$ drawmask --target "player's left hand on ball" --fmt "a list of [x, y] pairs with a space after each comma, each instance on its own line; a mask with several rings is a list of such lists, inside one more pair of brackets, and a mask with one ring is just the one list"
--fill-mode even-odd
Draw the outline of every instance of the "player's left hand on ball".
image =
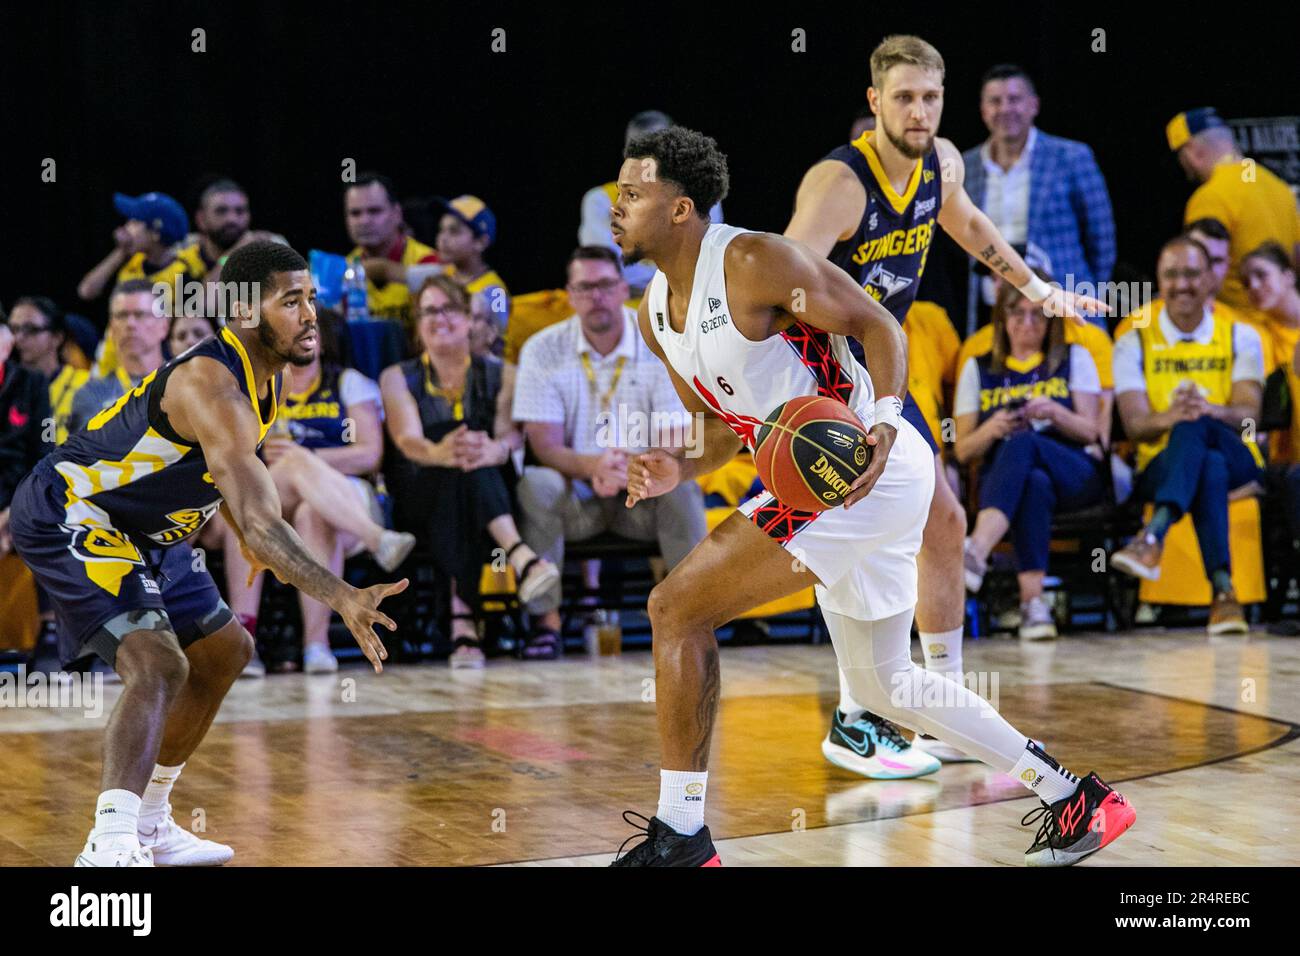
[[1111, 314], [1111, 309], [1107, 304], [1093, 297], [1081, 295], [1053, 286], [1047, 298], [1041, 303], [1045, 314], [1049, 317], [1063, 316], [1072, 320], [1079, 325], [1086, 324], [1085, 313]]
[[627, 490], [626, 507], [631, 508], [639, 501], [667, 494], [679, 484], [681, 479], [681, 460], [661, 449], [652, 449], [648, 452], [631, 457], [627, 467]]
[[872, 446], [872, 456], [867, 468], [850, 486], [850, 491], [843, 504], [846, 510], [869, 493], [884, 469], [889, 453], [896, 438], [897, 433], [893, 426], [878, 423], [870, 429], [866, 438], [867, 443]]
[[343, 619], [361, 649], [377, 673], [382, 672], [382, 660], [387, 658], [387, 650], [373, 628], [375, 624], [383, 624], [390, 632], [396, 630], [396, 623], [377, 608], [384, 598], [404, 591], [408, 585], [408, 578], [394, 583], [376, 585], [362, 589], [356, 589], [335, 609]]

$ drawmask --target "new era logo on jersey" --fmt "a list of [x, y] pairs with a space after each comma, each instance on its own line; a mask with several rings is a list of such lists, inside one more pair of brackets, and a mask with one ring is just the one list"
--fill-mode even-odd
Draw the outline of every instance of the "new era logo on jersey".
[[874, 232], [878, 226], [878, 216], [877, 212], [873, 210], [868, 219], [868, 230]]
[[868, 275], [864, 283], [867, 291], [880, 301], [887, 299], [891, 296], [902, 291], [911, 285], [914, 280], [909, 277], [897, 275], [885, 269], [881, 263], [877, 263]]
[[716, 311], [721, 306], [721, 302], [718, 298], [712, 297], [708, 297], [708, 305], [711, 312]]
[[929, 215], [935, 208], [937, 201], [935, 197], [922, 201], [916, 203], [914, 209], [914, 219], [919, 220]]

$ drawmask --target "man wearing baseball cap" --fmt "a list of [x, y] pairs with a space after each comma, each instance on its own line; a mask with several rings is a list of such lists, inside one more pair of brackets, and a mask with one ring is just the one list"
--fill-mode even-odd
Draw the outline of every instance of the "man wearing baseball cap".
[[444, 210], [440, 220], [436, 243], [439, 260], [447, 265], [449, 274], [463, 285], [471, 296], [481, 296], [503, 335], [509, 318], [510, 302], [507, 287], [499, 275], [487, 265], [483, 256], [496, 237], [496, 219], [490, 208], [477, 196], [463, 195], [449, 200], [439, 200]]
[[135, 198], [118, 192], [114, 196], [114, 207], [127, 221], [114, 230], [114, 248], [102, 261], [87, 273], [78, 286], [78, 293], [83, 300], [94, 300], [111, 284], [119, 284], [133, 278], [173, 284], [179, 275], [186, 281], [202, 279], [207, 268], [196, 244], [181, 247], [189, 229], [189, 220], [182, 205], [171, 196], [160, 192], [149, 192]]
[[1246, 309], [1251, 305], [1236, 270], [1244, 256], [1267, 240], [1278, 242], [1295, 257], [1300, 257], [1300, 215], [1295, 198], [1287, 184], [1258, 161], [1243, 157], [1228, 126], [1212, 107], [1200, 107], [1177, 114], [1165, 127], [1168, 144], [1190, 179], [1200, 183], [1187, 202], [1184, 218], [1185, 225], [1207, 218], [1221, 221], [1229, 233], [1229, 269], [1219, 298], [1235, 308]]

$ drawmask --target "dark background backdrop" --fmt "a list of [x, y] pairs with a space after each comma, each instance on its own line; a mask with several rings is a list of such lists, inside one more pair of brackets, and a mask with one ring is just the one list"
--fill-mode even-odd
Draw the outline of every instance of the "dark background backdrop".
[[[732, 189], [724, 209], [733, 224], [778, 231], [785, 226], [798, 180], [808, 165], [841, 141], [869, 82], [868, 52], [888, 32], [916, 32], [938, 46], [948, 64], [942, 133], [964, 149], [985, 138], [977, 110], [978, 78], [994, 62], [1019, 61], [1036, 78], [1041, 98], [1040, 129], [1088, 142], [1095, 150], [1115, 203], [1121, 264], [1146, 273], [1160, 243], [1177, 230], [1189, 185], [1164, 144], [1164, 124], [1179, 109], [1211, 103], [1227, 118], [1297, 112], [1295, 38], [1289, 15], [1258, 5], [1205, 17], [1182, 7], [905, 3], [789, 4], [787, 13], [756, 3], [710, 7], [644, 3], [499, 5], [475, 4], [364, 5], [110, 4], [87, 2], [0, 11], [0, 96], [4, 97], [0, 179], [4, 192], [5, 248], [0, 260], [0, 302], [35, 290], [73, 308], [76, 282], [111, 246], [112, 192], [169, 191], [192, 211], [201, 178], [222, 172], [240, 181], [251, 194], [254, 226], [283, 232], [296, 247], [346, 251], [339, 176], [344, 157], [394, 176], [402, 196], [477, 193], [498, 213], [499, 241], [488, 257], [516, 293], [561, 284], [563, 259], [575, 243], [581, 194], [617, 174], [625, 121], [635, 111], [656, 107], [716, 137], [731, 159]], [[41, 162], [47, 156], [57, 161], [57, 182], [41, 183]], [[492, 28], [506, 29], [506, 53], [490, 52]], [[807, 30], [807, 53], [791, 52], [791, 30]], [[1106, 53], [1091, 52], [1093, 28], [1106, 30]], [[190, 52], [195, 27], [205, 28], [207, 51]], [[79, 309], [102, 323], [102, 302]]]

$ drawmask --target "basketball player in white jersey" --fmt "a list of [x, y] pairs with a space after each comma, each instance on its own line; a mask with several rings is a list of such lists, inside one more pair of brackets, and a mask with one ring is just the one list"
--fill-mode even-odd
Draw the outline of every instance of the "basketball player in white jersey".
[[[720, 865], [704, 817], [709, 750], [721, 687], [715, 629], [748, 609], [814, 584], [845, 679], [859, 703], [897, 723], [951, 742], [1018, 780], [1044, 801], [1024, 822], [1042, 821], [1026, 860], [1031, 864], [1071, 864], [1106, 845], [1132, 823], [1133, 808], [1094, 774], [1077, 779], [962, 684], [915, 666], [910, 657], [910, 628], [916, 597], [916, 557], [934, 485], [932, 455], [920, 435], [900, 414], [906, 378], [906, 342], [897, 321], [841, 269], [796, 241], [709, 222], [707, 213], [727, 192], [727, 162], [711, 138], [676, 126], [635, 139], [627, 145], [612, 216], [612, 234], [627, 260], [652, 259], [659, 267], [639, 308], [639, 326], [648, 345], [665, 363], [685, 407], [704, 420], [699, 457], [657, 448], [632, 460], [628, 477], [628, 507], [719, 467], [746, 445], [752, 450], [757, 427], [775, 406], [800, 395], [823, 395], [846, 403], [868, 427], [874, 455], [842, 507], [818, 513], [795, 512], [764, 492], [745, 504], [707, 536], [651, 593], [648, 610], [652, 622], [662, 766], [658, 813], [644, 823], [644, 839], [615, 862], [623, 866]], [[845, 336], [861, 340], [869, 368], [853, 360]]]
[[[940, 52], [918, 36], [898, 35], [885, 38], [870, 55], [871, 81], [866, 97], [876, 120], [874, 128], [811, 166], [798, 189], [795, 212], [784, 234], [807, 245], [849, 273], [902, 324], [917, 293], [936, 223], [971, 255], [1053, 313], [1078, 319], [1083, 311], [1109, 311], [1101, 301], [1048, 285], [1036, 276], [964, 190], [964, 166], [960, 151], [948, 140], [936, 136], [942, 112], [944, 65]], [[926, 667], [961, 680], [964, 607], [963, 545], [968, 527], [964, 510], [944, 478], [940, 448], [915, 403], [908, 400], [902, 416], [917, 427], [932, 447], [936, 484], [919, 556], [922, 575], [916, 616]], [[914, 775], [938, 769], [931, 759], [956, 762], [973, 759], [950, 741], [918, 736], [913, 747], [896, 752], [897, 730], [854, 699], [841, 678], [841, 701], [822, 751], [832, 763], [873, 778]], [[902, 773], [895, 765], [914, 767], [914, 774]]]

